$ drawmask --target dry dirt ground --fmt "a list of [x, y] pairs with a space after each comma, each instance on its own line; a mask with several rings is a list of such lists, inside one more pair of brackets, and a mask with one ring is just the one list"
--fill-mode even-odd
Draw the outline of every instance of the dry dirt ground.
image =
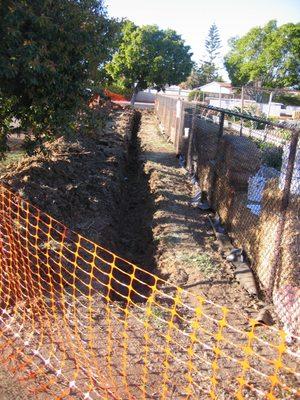
[[143, 113], [140, 136], [146, 173], [150, 174], [150, 187], [155, 196], [155, 210], [153, 220], [153, 232], [157, 247], [156, 255], [158, 271], [170, 281], [194, 293], [201, 293], [213, 301], [242, 313], [246, 317], [253, 316], [259, 305], [258, 300], [253, 299], [243, 290], [235, 279], [232, 271], [219, 254], [217, 245], [206, 213], [202, 213], [199, 209], [189, 206], [195, 190], [188, 177], [185, 169], [179, 167], [172, 143], [167, 142], [166, 138], [160, 133], [156, 118], [151, 114]]
[[[165, 278], [169, 283], [173, 283], [185, 289], [195, 296], [188, 296], [186, 301], [193, 306], [197, 306], [196, 296], [201, 295], [213, 303], [224, 306], [230, 310], [227, 319], [229, 324], [245, 332], [249, 329], [249, 320], [256, 317], [258, 311], [264, 304], [256, 298], [249, 295], [236, 280], [230, 265], [222, 256], [211, 230], [207, 213], [203, 213], [198, 209], [190, 206], [190, 202], [196, 190], [189, 180], [185, 169], [179, 167], [174, 151], [174, 147], [160, 131], [156, 117], [151, 113], [144, 112], [142, 116], [141, 127], [139, 134], [142, 151], [141, 157], [145, 164], [144, 169], [149, 176], [150, 188], [155, 200], [155, 210], [153, 216], [153, 236], [156, 248], [156, 263], [157, 273]], [[265, 339], [271, 343], [275, 343], [278, 339], [277, 334], [263, 327], [256, 329], [256, 335]], [[229, 388], [234, 368], [229, 371], [225, 365], [223, 372], [223, 378], [228, 384], [227, 389]], [[260, 349], [268, 358], [272, 358], [269, 346]], [[219, 310], [212, 307], [209, 312], [217, 319]], [[263, 368], [261, 359], [257, 358], [252, 364]], [[223, 397], [231, 396], [233, 392], [230, 388], [229, 392], [223, 391]], [[232, 342], [239, 341], [238, 335], [231, 337]], [[297, 345], [290, 349], [297, 351]], [[275, 321], [277, 316], [273, 315]], [[288, 394], [286, 398], [290, 398]]]
[[[147, 270], [155, 272], [169, 282], [162, 286], [149, 316], [147, 310], [148, 304], [141, 304], [126, 314], [119, 303], [105, 305], [97, 296], [93, 300], [93, 309], [97, 309], [97, 316], [87, 315], [86, 299], [77, 299], [76, 314], [81, 327], [70, 351], [76, 353], [77, 342], [84, 347], [90, 333], [86, 328], [89, 323], [98, 335], [94, 344], [97, 360], [90, 359], [91, 364], [100, 362], [104, 375], [98, 379], [113, 381], [114, 397], [97, 397], [97, 392], [93, 398], [116, 398], [124, 400], [161, 399], [163, 379], [168, 380], [166, 399], [210, 399], [210, 378], [214, 375], [212, 365], [217, 358], [212, 348], [218, 344], [215, 335], [219, 331], [224, 311], [219, 305], [227, 307], [230, 311], [226, 316], [227, 324], [222, 332], [226, 339], [220, 346], [226, 355], [218, 360], [217, 400], [233, 399], [237, 384], [236, 378], [241, 372], [241, 365], [233, 363], [231, 357], [241, 361], [246, 359], [242, 349], [247, 343], [249, 320], [261, 306], [259, 301], [250, 297], [237, 283], [231, 270], [219, 254], [217, 246], [211, 233], [207, 215], [189, 205], [194, 190], [183, 168], [179, 168], [173, 147], [159, 131], [157, 119], [152, 112], [143, 111], [138, 136], [136, 137], [138, 119], [129, 111], [112, 114], [105, 131], [89, 139], [80, 137], [70, 142], [60, 139], [52, 144], [50, 157], [46, 161], [42, 155], [28, 158], [0, 177], [4, 183], [45, 211], [83, 235], [105, 246]], [[265, 398], [250, 388], [255, 385], [265, 392], [271, 387], [266, 376], [274, 373], [274, 365], [268, 361], [277, 357], [280, 338], [276, 330], [258, 326], [252, 345], [254, 352], [246, 357], [253, 369], [246, 374], [250, 385], [243, 393], [247, 399]], [[0, 378], [0, 400], [26, 399], [16, 380], [2, 368]], [[201, 319], [200, 339], [191, 347], [195, 309], [199, 304], [197, 295], [209, 299], [203, 310], [210, 317]], [[172, 301], [175, 292], [173, 284], [184, 289], [174, 325], [170, 342], [165, 338], [169, 336]], [[72, 327], [63, 328], [53, 345], [56, 357], [60, 358], [65, 335], [72, 333]], [[66, 399], [82, 399], [86, 382], [83, 375], [78, 376], [79, 388]], [[48, 399], [55, 398], [65, 385], [62, 381], [54, 391], [42, 394], [35, 398]], [[295, 389], [298, 383], [292, 375], [282, 370], [282, 379]], [[294, 399], [294, 395], [276, 389], [274, 393], [282, 400]], [[186, 376], [189, 371], [193, 378], [192, 395], [188, 397]], [[67, 379], [72, 377], [73, 360], [72, 355], [67, 358]], [[295, 368], [291, 347], [283, 362]], [[168, 354], [174, 356], [169, 362], [168, 379], [163, 376]], [[61, 321], [58, 317], [53, 323], [53, 332], [59, 332]], [[6, 359], [13, 350], [4, 346], [2, 359]], [[79, 351], [83, 356], [82, 364], [88, 362], [86, 348]], [[144, 393], [141, 387], [146, 375], [148, 383]], [[44, 351], [46, 356], [48, 343], [46, 334]], [[189, 361], [193, 363], [195, 370], [189, 370]], [[8, 340], [15, 341], [8, 333]], [[33, 336], [33, 343], [40, 338]], [[111, 363], [107, 363], [109, 351]], [[23, 327], [26, 335], [26, 322]], [[146, 370], [144, 362], [147, 358]]]

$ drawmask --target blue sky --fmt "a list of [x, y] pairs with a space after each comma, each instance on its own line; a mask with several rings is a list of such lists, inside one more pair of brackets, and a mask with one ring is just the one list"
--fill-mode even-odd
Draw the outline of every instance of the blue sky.
[[300, 22], [300, 0], [294, 0], [192, 0], [106, 0], [108, 11], [111, 16], [120, 17], [126, 17], [139, 25], [148, 24], [156, 24], [163, 28], [172, 28], [182, 35], [188, 45], [190, 45], [194, 54], [194, 60], [197, 61], [204, 55], [204, 42], [209, 28], [214, 21], [217, 25], [221, 34], [223, 48], [222, 49], [223, 55], [228, 50], [227, 42], [230, 37], [237, 36], [241, 36], [254, 26], [262, 25], [272, 19], [276, 19], [280, 25], [289, 22]]

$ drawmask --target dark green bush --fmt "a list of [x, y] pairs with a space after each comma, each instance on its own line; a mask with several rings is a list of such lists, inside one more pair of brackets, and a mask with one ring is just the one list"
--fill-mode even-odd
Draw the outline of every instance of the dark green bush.
[[110, 60], [115, 36], [115, 26], [108, 17], [103, 2], [98, 0], [68, 0], [50, 1], [46, 0], [24, 1], [5, 0], [0, 3], [0, 104], [0, 155], [7, 149], [6, 141], [13, 118], [17, 118], [20, 128], [27, 135], [28, 151], [33, 151], [34, 146], [62, 134], [68, 134], [78, 128], [78, 120], [88, 103], [91, 93], [91, 82], [99, 82], [101, 75], [100, 67]]
[[282, 103], [286, 105], [296, 106], [300, 106], [300, 95], [286, 94], [281, 94], [274, 96], [274, 101], [280, 103]]
[[280, 171], [282, 166], [282, 159], [283, 151], [282, 147], [277, 146], [273, 144], [265, 142], [263, 140], [251, 138], [253, 141], [261, 151], [262, 157], [262, 163], [268, 166], [276, 169]]

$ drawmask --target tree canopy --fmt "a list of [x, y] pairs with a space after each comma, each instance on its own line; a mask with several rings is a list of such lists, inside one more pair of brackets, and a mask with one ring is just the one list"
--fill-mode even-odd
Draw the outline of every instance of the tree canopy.
[[18, 119], [21, 129], [25, 132], [29, 130], [36, 137], [51, 135], [72, 129], [75, 123], [76, 112], [86, 101], [87, 89], [99, 74], [99, 67], [103, 66], [110, 58], [114, 49], [112, 45], [117, 26], [115, 22], [108, 19], [101, 0], [25, 0], [21, 1], [7, 0], [2, 0], [0, 4], [0, 112], [0, 147], [5, 148], [6, 136], [13, 117]]
[[106, 67], [108, 72], [112, 78], [124, 87], [137, 90], [149, 87], [154, 87], [158, 89], [162, 89], [167, 85], [177, 84], [183, 81], [190, 73], [192, 66], [190, 47], [186, 45], [180, 35], [172, 30], [162, 30], [154, 25], [147, 25], [139, 27], [135, 26], [132, 22], [127, 22], [123, 28], [123, 37], [118, 52], [114, 55], [112, 60]]
[[289, 23], [278, 27], [276, 21], [272, 20], [263, 27], [256, 27], [252, 29], [244, 36], [240, 38], [235, 38], [230, 41], [231, 48], [225, 59], [225, 65], [232, 83], [237, 86], [257, 82], [266, 87], [300, 87], [299, 81], [300, 63], [300, 24]]

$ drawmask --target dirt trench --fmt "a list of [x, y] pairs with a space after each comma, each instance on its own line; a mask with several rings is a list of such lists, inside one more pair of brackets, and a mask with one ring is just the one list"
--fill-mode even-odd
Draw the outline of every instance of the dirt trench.
[[141, 122], [142, 114], [136, 111], [133, 127], [128, 147], [127, 161], [124, 167], [123, 176], [123, 184], [122, 193], [123, 197], [122, 201], [121, 212], [122, 217], [120, 221], [119, 230], [119, 239], [117, 253], [126, 259], [142, 268], [153, 272], [155, 269], [155, 254], [156, 250], [154, 242], [152, 229], [154, 208], [154, 199], [150, 192], [149, 176], [144, 169], [144, 163], [142, 156], [141, 140], [139, 134], [141, 127]]
[[232, 323], [245, 324], [236, 320], [235, 312], [245, 321], [254, 316], [261, 305], [256, 299], [249, 296], [236, 280], [230, 266], [224, 262], [214, 237], [211, 233], [211, 227], [206, 213], [202, 213], [199, 209], [189, 206], [195, 190], [188, 177], [185, 169], [180, 167], [173, 146], [160, 131], [158, 121], [153, 112], [143, 111], [139, 136], [142, 152], [140, 156], [144, 164], [144, 173], [148, 176], [150, 189], [154, 201], [152, 224], [156, 267], [156, 273], [170, 283], [175, 284], [197, 295], [202, 295], [214, 302], [227, 307], [233, 311]]
[[203, 295], [214, 302], [235, 309], [247, 319], [256, 313], [259, 307], [259, 303], [248, 295], [235, 279], [233, 273], [223, 261], [213, 236], [209, 233], [211, 229], [207, 215], [190, 206], [190, 202], [194, 189], [188, 178], [185, 169], [179, 167], [173, 146], [159, 130], [158, 120], [153, 112], [143, 110], [135, 114], [133, 127], [128, 143], [126, 161], [123, 165], [121, 190], [122, 198], [119, 211], [120, 218], [117, 237], [116, 253], [143, 269], [155, 273], [172, 284], [177, 285], [197, 295]]
[[235, 307], [239, 310], [242, 303], [244, 312], [248, 316], [257, 309], [257, 303], [247, 295], [235, 280], [232, 272], [225, 267], [223, 261], [219, 255], [213, 238], [208, 234], [209, 224], [206, 216], [188, 206], [193, 193], [193, 188], [186, 176], [186, 171], [178, 166], [178, 161], [175, 156], [174, 148], [159, 131], [158, 122], [154, 113], [144, 110], [140, 112], [129, 110], [123, 110], [111, 114], [104, 131], [96, 132], [93, 138], [82, 135], [70, 142], [62, 138], [49, 145], [51, 155], [46, 160], [43, 154], [27, 158], [3, 174], [0, 178], [6, 185], [26, 199], [73, 230], [148, 271], [155, 272], [162, 277], [197, 294], [201, 293], [217, 303]]

